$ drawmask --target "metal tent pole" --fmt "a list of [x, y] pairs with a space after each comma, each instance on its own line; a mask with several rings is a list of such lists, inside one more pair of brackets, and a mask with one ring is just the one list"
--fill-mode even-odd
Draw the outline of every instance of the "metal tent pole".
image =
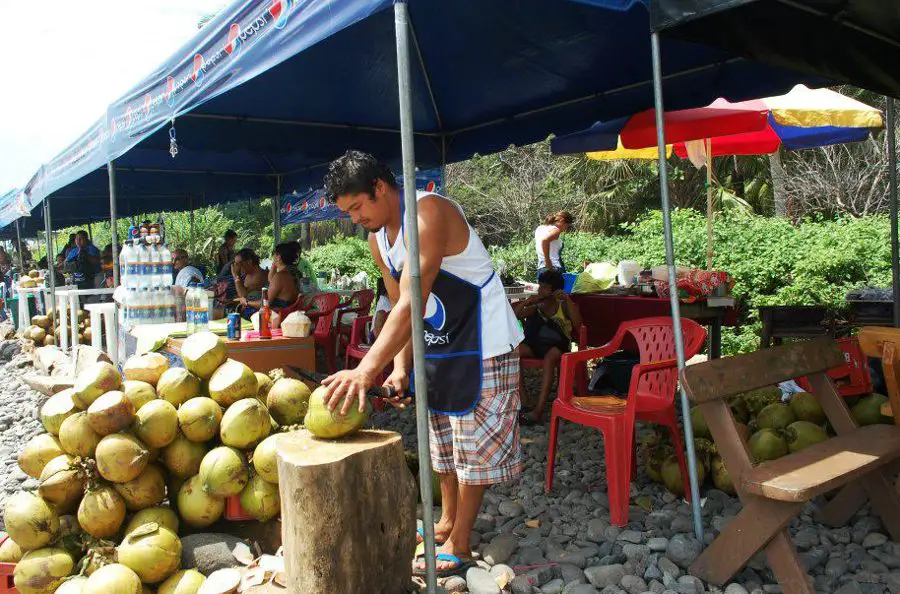
[[[666, 145], [664, 123], [664, 111], [659, 34], [655, 31], [651, 36], [653, 83], [658, 150], [659, 154], [659, 173], [664, 230], [665, 251], [670, 285], [673, 289], [669, 291], [679, 376], [685, 367], [685, 358], [679, 301], [676, 286], [676, 273], [666, 157]], [[700, 506], [700, 496], [696, 470], [697, 464], [690, 413], [690, 404], [683, 387], [679, 385], [690, 479], [691, 499], [695, 535], [702, 544], [703, 538], [702, 513]]]
[[280, 212], [281, 202], [282, 180], [282, 175], [276, 175], [276, 194], [273, 198], [272, 204], [273, 216], [273, 236], [274, 240], [273, 247], [281, 242], [281, 227]]
[[22, 254], [22, 248], [19, 217], [15, 221], [16, 226], [17, 246], [20, 274], [24, 269], [24, 264]]
[[887, 97], [887, 127], [890, 200], [891, 244], [892, 279], [893, 303], [893, 322], [895, 327], [900, 327], [900, 246], [898, 246], [898, 201], [896, 145], [895, 130], [895, 103], [893, 97]]
[[111, 243], [113, 263], [113, 270], [114, 286], [118, 287], [120, 282], [119, 257], [117, 233], [116, 184], [116, 178], [114, 162], [110, 161], [107, 165], [109, 184], [110, 214]]
[[408, 6], [405, 0], [399, 0], [394, 5], [398, 71], [399, 103], [404, 186], [405, 226], [408, 231], [408, 265], [412, 329], [411, 338], [413, 349], [413, 368], [423, 372], [415, 374], [416, 420], [419, 466], [419, 478], [423, 513], [426, 577], [427, 594], [436, 594], [436, 555], [430, 457], [429, 450], [427, 387], [425, 369], [423, 303], [421, 288], [421, 276], [415, 176], [415, 164], [411, 88], [409, 24]]
[[190, 227], [189, 238], [190, 252], [192, 257], [196, 257], [195, 236], [195, 214], [194, 199], [192, 194], [189, 198], [190, 208]]
[[[44, 197], [44, 209], [45, 227], [47, 234], [46, 243], [47, 241], [47, 251], [48, 273], [50, 284], [50, 301], [53, 305], [54, 315], [58, 319], [58, 312], [56, 294], [55, 261], [53, 257], [51, 211], [50, 196]], [[65, 328], [61, 328], [60, 333], [65, 332]], [[49, 307], [49, 302], [45, 307]]]

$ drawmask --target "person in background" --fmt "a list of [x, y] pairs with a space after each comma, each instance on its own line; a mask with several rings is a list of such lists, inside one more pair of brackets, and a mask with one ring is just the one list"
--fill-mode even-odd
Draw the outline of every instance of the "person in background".
[[26, 270], [33, 264], [33, 257], [27, 245], [27, 243], [23, 242], [16, 242], [17, 251]]
[[190, 284], [195, 283], [204, 283], [204, 277], [201, 271], [196, 267], [190, 264], [188, 252], [182, 248], [176, 248], [172, 253], [172, 261], [174, 273], [174, 285], [176, 288], [176, 293], [183, 294]]
[[224, 233], [222, 245], [219, 247], [217, 255], [217, 269], [221, 270], [225, 267], [233, 263], [235, 255], [235, 247], [237, 240], [237, 233], [233, 230], [229, 229]]
[[535, 247], [537, 255], [537, 275], [539, 276], [543, 269], [554, 268], [565, 274], [565, 270], [561, 256], [563, 245], [561, 235], [570, 229], [574, 221], [573, 215], [566, 211], [560, 211], [546, 216], [544, 223], [536, 228], [534, 235], [535, 239]]
[[[268, 297], [270, 307], [275, 310], [282, 310], [294, 304], [300, 295], [296, 274], [291, 268], [296, 264], [299, 253], [299, 244], [295, 242], [284, 242], [276, 246], [273, 251], [272, 265], [267, 274], [268, 286]], [[251, 314], [262, 306], [261, 295], [259, 299], [239, 299], [240, 304], [246, 308], [252, 310]]]
[[524, 321], [525, 341], [517, 347], [521, 357], [543, 359], [543, 374], [541, 390], [536, 405], [529, 415], [523, 411], [520, 424], [529, 425], [540, 423], [558, 369], [560, 365], [562, 354], [570, 350], [573, 337], [573, 330], [581, 325], [580, 313], [568, 294], [563, 291], [564, 281], [561, 273], [553, 269], [546, 269], [540, 273], [538, 280], [538, 294], [513, 304], [513, 309], [517, 318]]
[[0, 276], [4, 276], [11, 270], [12, 266], [9, 256], [5, 250], [0, 249]]
[[267, 273], [260, 266], [260, 260], [257, 254], [250, 248], [243, 248], [235, 254], [231, 269], [232, 276], [237, 296], [237, 301], [239, 305], [239, 311], [247, 320], [258, 308], [250, 305], [251, 302], [261, 302], [262, 295], [261, 291], [267, 279]]
[[87, 231], [79, 230], [76, 234], [76, 247], [66, 255], [66, 266], [73, 274], [74, 281], [79, 290], [96, 288], [94, 278], [100, 270], [101, 264], [101, 254], [97, 247], [91, 243]]
[[383, 278], [379, 277], [377, 281], [375, 309], [372, 324], [372, 335], [371, 342], [374, 342], [380, 334], [383, 327], [392, 308], [392, 304], [388, 295]]
[[75, 239], [77, 235], [73, 233], [69, 235], [68, 241], [63, 248], [61, 253], [65, 259], [68, 255], [68, 253], [72, 250], [76, 248], [76, 243]]

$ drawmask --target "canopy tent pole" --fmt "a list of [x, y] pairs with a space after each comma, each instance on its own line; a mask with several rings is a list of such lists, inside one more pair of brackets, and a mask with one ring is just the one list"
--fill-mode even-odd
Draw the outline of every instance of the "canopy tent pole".
[[20, 274], [24, 269], [24, 264], [22, 254], [22, 245], [21, 240], [20, 225], [18, 217], [15, 221], [16, 228], [17, 244], [17, 248], [19, 264]]
[[189, 219], [190, 226], [189, 231], [189, 241], [191, 257], [196, 257], [195, 238], [195, 208], [193, 195], [189, 195], [190, 212]]
[[714, 207], [714, 201], [712, 179], [712, 166], [713, 160], [711, 146], [711, 139], [705, 139], [706, 151], [706, 172], [707, 176], [706, 180], [707, 192], [707, 270], [712, 270], [714, 253], [713, 246], [713, 229]]
[[[395, 25], [398, 67], [399, 107], [403, 171], [404, 180], [405, 226], [408, 231], [408, 265], [412, 331], [411, 338], [413, 349], [413, 369], [425, 370], [423, 303], [421, 288], [420, 256], [415, 177], [415, 165], [411, 87], [408, 6], [405, 0], [394, 3]], [[436, 594], [436, 554], [433, 511], [432, 473], [429, 449], [427, 383], [425, 373], [415, 373], [416, 420], [419, 467], [419, 479], [422, 505], [425, 552], [426, 586], [428, 594]]]
[[[652, 67], [657, 139], [659, 158], [659, 174], [664, 230], [664, 238], [674, 336], [679, 377], [685, 366], [685, 357], [675, 263], [674, 246], [669, 193], [664, 122], [664, 112], [659, 34], [654, 31], [651, 36]], [[693, 516], [695, 536], [702, 544], [703, 538], [702, 515], [697, 470], [697, 460], [695, 452], [689, 401], [683, 387], [679, 381], [679, 387], [690, 478], [691, 502]]]
[[273, 198], [272, 202], [273, 218], [273, 239], [274, 237], [273, 248], [281, 242], [281, 226], [280, 213], [281, 203], [282, 181], [282, 175], [276, 175], [276, 194]]
[[120, 283], [119, 256], [117, 233], [116, 182], [115, 166], [113, 161], [109, 161], [107, 167], [109, 182], [110, 218], [111, 244], [113, 263], [113, 286], [118, 287]]
[[892, 280], [893, 302], [893, 323], [895, 327], [900, 327], [900, 242], [898, 242], [898, 198], [897, 175], [897, 163], [895, 129], [895, 103], [893, 97], [887, 97], [887, 127], [888, 153], [890, 204], [891, 241]]
[[[47, 231], [47, 253], [48, 273], [50, 284], [50, 303], [46, 304], [48, 308], [51, 302], [53, 306], [54, 316], [58, 315], [56, 292], [55, 263], [55, 258], [51, 260], [53, 252], [52, 239], [52, 229], [51, 212], [50, 195], [44, 198], [44, 209], [45, 227]], [[66, 329], [61, 329], [62, 333]]]

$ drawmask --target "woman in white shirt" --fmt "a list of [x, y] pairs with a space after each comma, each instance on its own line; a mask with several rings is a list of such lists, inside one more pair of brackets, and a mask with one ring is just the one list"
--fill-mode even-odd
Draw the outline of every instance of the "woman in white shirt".
[[534, 233], [535, 239], [535, 247], [537, 255], [537, 277], [545, 269], [556, 269], [561, 273], [565, 273], [561, 255], [563, 248], [562, 233], [566, 232], [573, 225], [574, 217], [567, 211], [561, 211], [547, 215], [543, 225], [538, 226]]

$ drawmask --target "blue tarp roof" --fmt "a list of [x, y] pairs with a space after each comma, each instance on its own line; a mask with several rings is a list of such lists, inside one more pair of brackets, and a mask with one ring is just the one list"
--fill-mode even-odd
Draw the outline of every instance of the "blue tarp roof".
[[[195, 205], [275, 194], [277, 175], [282, 176], [284, 193], [319, 186], [327, 163], [350, 147], [369, 151], [399, 171], [400, 149], [395, 32], [392, 0], [239, 0], [228, 6], [179, 51], [110, 107], [106, 115], [58, 157], [46, 165], [29, 193], [34, 204], [51, 194], [54, 225], [109, 216], [106, 160], [116, 159], [120, 215], [188, 207], [190, 195]], [[550, 133], [564, 133], [653, 106], [647, 0], [414, 0], [409, 5], [413, 42], [413, 102], [417, 166], [425, 168], [547, 138]], [[762, 66], [723, 52], [676, 40], [663, 40], [663, 65], [667, 109], [705, 105], [718, 96], [739, 100], [784, 92], [797, 82], [822, 83], [785, 70]], [[173, 117], [178, 155], [170, 158], [170, 129]]]

